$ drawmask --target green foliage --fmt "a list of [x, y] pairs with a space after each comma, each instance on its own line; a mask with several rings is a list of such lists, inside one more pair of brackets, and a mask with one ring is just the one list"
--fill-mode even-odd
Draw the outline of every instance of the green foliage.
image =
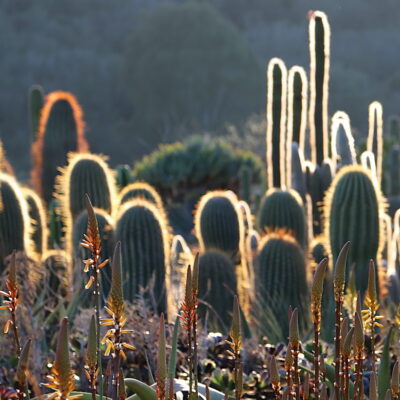
[[232, 319], [230, 311], [236, 292], [236, 279], [234, 266], [230, 259], [222, 252], [214, 250], [210, 250], [201, 255], [199, 261], [199, 295], [200, 303], [198, 308], [200, 319], [207, 322], [210, 330], [221, 330], [228, 334]]
[[115, 171], [116, 183], [117, 187], [121, 190], [126, 186], [131, 183], [133, 179], [132, 174], [131, 168], [127, 165], [120, 165], [116, 167]]
[[31, 128], [31, 134], [33, 139], [35, 139], [38, 131], [41, 111], [44, 104], [44, 97], [43, 88], [39, 85], [34, 85], [30, 87], [29, 96], [29, 109]]
[[307, 248], [307, 227], [306, 218], [301, 199], [297, 192], [277, 189], [272, 189], [265, 194], [261, 202], [258, 213], [258, 227], [260, 231], [267, 232], [272, 230], [281, 229], [289, 232], [293, 235], [303, 248]]

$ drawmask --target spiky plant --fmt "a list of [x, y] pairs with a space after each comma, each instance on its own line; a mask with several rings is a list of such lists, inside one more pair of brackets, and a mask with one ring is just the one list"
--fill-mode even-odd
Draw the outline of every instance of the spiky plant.
[[130, 200], [138, 198], [142, 198], [155, 204], [158, 208], [163, 209], [163, 203], [161, 198], [155, 188], [145, 182], [135, 182], [129, 184], [124, 187], [120, 193], [118, 202], [119, 206], [120, 206]]
[[133, 178], [132, 173], [132, 171], [129, 165], [123, 164], [125, 165], [118, 165], [115, 169], [115, 178], [117, 187], [121, 190], [132, 182]]
[[30, 222], [28, 206], [20, 187], [16, 180], [12, 176], [0, 172], [0, 260], [0, 273], [4, 268], [4, 260], [14, 249], [18, 251], [23, 251], [29, 254], [32, 254], [32, 249], [30, 237], [31, 232], [30, 227]]
[[285, 187], [286, 183], [286, 178], [285, 171], [287, 170], [286, 161], [286, 118], [287, 107], [286, 103], [287, 93], [286, 89], [287, 83], [287, 71], [284, 62], [278, 58], [272, 58], [268, 64], [267, 75], [267, 104], [266, 117], [267, 121], [266, 144], [267, 176], [267, 180], [268, 188], [276, 187], [278, 188]]
[[83, 113], [81, 108], [77, 100], [72, 94], [67, 92], [55, 91], [47, 95], [45, 103], [41, 111], [39, 126], [36, 139], [32, 146], [32, 150], [34, 166], [32, 173], [32, 182], [37, 193], [48, 203], [51, 199], [54, 191], [54, 187], [58, 173], [58, 168], [66, 165], [67, 161], [67, 154], [70, 152], [83, 152], [88, 151], [88, 144], [85, 138], [84, 130]]
[[310, 92], [309, 123], [310, 135], [311, 159], [314, 164], [321, 165], [329, 155], [328, 142], [329, 142], [328, 119], [329, 76], [330, 68], [330, 26], [326, 14], [321, 11], [311, 11], [309, 14], [309, 38], [310, 60]]
[[31, 235], [31, 239], [33, 247], [34, 252], [37, 256], [39, 258], [47, 251], [48, 233], [47, 227], [46, 212], [41, 198], [32, 190], [23, 186], [22, 192], [26, 201], [27, 202], [31, 228], [30, 227]]
[[383, 145], [383, 111], [382, 104], [374, 100], [369, 106], [368, 111], [368, 130], [367, 147], [367, 151], [372, 152], [375, 156], [376, 167], [378, 183], [381, 184], [382, 178]]
[[29, 91], [29, 113], [31, 129], [31, 138], [35, 140], [38, 132], [41, 113], [44, 103], [44, 95], [43, 88], [39, 85], [32, 85]]
[[300, 339], [298, 317], [298, 310], [299, 309], [295, 308], [292, 313], [290, 318], [289, 327], [289, 336], [290, 350], [292, 355], [293, 363], [293, 384], [295, 395], [296, 400], [300, 400], [300, 378], [299, 363], [300, 343]]
[[96, 318], [94, 314], [92, 316], [88, 332], [87, 348], [85, 358], [85, 374], [88, 380], [92, 395], [92, 399], [96, 400], [96, 391], [97, 377], [99, 373], [98, 365], [97, 344], [98, 336], [96, 322]]
[[281, 229], [291, 232], [292, 234], [305, 250], [307, 246], [307, 227], [305, 214], [302, 201], [298, 193], [293, 190], [270, 189], [265, 194], [261, 202], [258, 213], [258, 229], [262, 232], [268, 232], [272, 230]]
[[146, 299], [151, 302], [152, 308], [166, 312], [171, 305], [167, 300], [171, 294], [169, 288], [170, 277], [168, 231], [168, 226], [163, 211], [159, 209], [152, 203], [143, 199], [135, 199], [127, 202], [119, 209], [116, 220], [116, 239], [124, 243], [122, 254], [125, 266], [123, 271], [124, 277], [124, 290], [128, 301], [134, 302], [141, 292], [141, 288], [152, 289], [152, 293], [146, 293]]
[[[326, 196], [324, 206], [325, 232], [329, 240], [331, 258], [336, 259], [344, 243], [349, 240], [352, 244], [349, 256], [349, 265], [355, 264], [357, 288], [363, 293], [367, 287], [367, 274], [369, 259], [379, 259], [384, 243], [383, 232], [383, 225], [380, 219], [385, 207], [383, 199], [375, 180], [373, 180], [369, 171], [359, 166], [355, 165], [343, 167], [336, 176]], [[361, 227], [363, 235], [359, 235]], [[348, 277], [348, 270], [345, 277]]]

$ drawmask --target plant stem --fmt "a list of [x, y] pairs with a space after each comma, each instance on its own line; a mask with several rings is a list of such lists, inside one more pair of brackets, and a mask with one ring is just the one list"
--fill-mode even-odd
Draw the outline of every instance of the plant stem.
[[189, 400], [192, 394], [193, 384], [193, 361], [192, 356], [193, 358], [192, 351], [192, 324], [191, 317], [189, 317], [188, 326], [188, 351], [189, 371]]
[[[197, 308], [196, 305], [194, 310], [193, 327], [193, 350], [194, 348], [193, 355], [193, 362], [194, 384], [194, 388], [196, 395], [196, 400], [198, 397], [198, 374], [197, 370], [198, 360], [197, 336]], [[197, 301], [196, 297], [194, 300], [195, 305]]]
[[346, 356], [344, 356], [343, 359], [343, 386], [344, 400], [348, 400], [349, 398], [349, 385], [350, 373], [349, 358]]
[[119, 321], [116, 321], [115, 330], [115, 351], [113, 363], [112, 389], [112, 400], [118, 400], [118, 388], [119, 382], [120, 366], [121, 354], [120, 356], [121, 336], [121, 331]]
[[97, 260], [95, 258], [93, 269], [94, 283], [94, 287], [93, 291], [95, 312], [97, 329], [97, 368], [99, 369], [98, 380], [99, 386], [100, 400], [102, 400], [103, 394], [103, 385], [102, 364], [101, 360], [100, 339], [100, 290], [99, 279], [98, 279], [100, 271], [97, 264]]
[[16, 350], [18, 358], [20, 357], [21, 351], [20, 338], [19, 340], [18, 328], [16, 322], [16, 317], [15, 310], [13, 310], [9, 313], [11, 313], [11, 317], [13, 329], [14, 337], [16, 346]]
[[293, 345], [292, 351], [293, 361], [293, 370], [294, 374], [293, 375], [294, 381], [294, 385], [296, 400], [300, 400], [300, 379], [298, 366], [298, 362], [299, 348], [298, 344], [294, 345]]
[[342, 302], [340, 298], [335, 300], [335, 381], [334, 385], [335, 399], [338, 400], [340, 399], [340, 389], [339, 385], [340, 381], [341, 359], [341, 351], [340, 353], [341, 345], [341, 324], [342, 320], [341, 319], [342, 315], [341, 310]]
[[355, 398], [360, 399], [364, 398], [362, 397], [363, 390], [362, 386], [363, 384], [362, 380], [363, 368], [362, 364], [363, 360], [362, 351], [358, 351], [356, 355], [355, 366], [355, 373], [356, 379], [355, 386], [356, 394]]
[[314, 348], [314, 387], [315, 399], [318, 400], [319, 398], [319, 385], [320, 379], [319, 374], [320, 376], [319, 367], [319, 332], [320, 330], [319, 315], [315, 315], [314, 322], [314, 344], [313, 342]]

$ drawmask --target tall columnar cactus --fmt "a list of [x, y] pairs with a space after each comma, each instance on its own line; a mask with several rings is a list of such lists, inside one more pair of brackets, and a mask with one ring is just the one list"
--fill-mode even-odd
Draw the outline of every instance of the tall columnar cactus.
[[119, 190], [121, 190], [126, 186], [132, 183], [133, 178], [132, 173], [132, 171], [129, 165], [118, 165], [115, 170], [115, 172], [116, 184]]
[[14, 249], [18, 251], [24, 251], [31, 255], [30, 228], [28, 206], [20, 187], [15, 179], [9, 175], [0, 172], [0, 274], [5, 267], [4, 260]]
[[[112, 256], [115, 245], [115, 240], [114, 223], [110, 215], [109, 215], [103, 210], [94, 207], [95, 214], [98, 224], [99, 231], [101, 239], [101, 246], [102, 250], [100, 255], [101, 261], [112, 258]], [[81, 246], [81, 243], [84, 235], [87, 231], [88, 221], [88, 215], [86, 209], [79, 214], [74, 223], [72, 235], [72, 241], [71, 248], [75, 257], [81, 261], [90, 257], [89, 251]], [[105, 267], [107, 268], [102, 269], [101, 278], [102, 291], [107, 297], [111, 284], [111, 268]], [[78, 274], [80, 278], [83, 276]]]
[[287, 83], [287, 72], [285, 64], [281, 59], [274, 58], [268, 63], [267, 78], [267, 113], [266, 117], [267, 121], [266, 144], [267, 176], [268, 188], [276, 187], [278, 188], [286, 186], [286, 178], [285, 174], [287, 161], [286, 156], [286, 103], [287, 93], [286, 89]]
[[400, 144], [400, 117], [397, 115], [391, 115], [388, 120], [389, 132], [389, 136], [396, 144]]
[[251, 200], [251, 191], [252, 173], [252, 169], [245, 165], [244, 164], [239, 171], [239, 177], [240, 199], [250, 204]]
[[346, 165], [352, 165], [356, 163], [356, 154], [354, 146], [354, 139], [351, 132], [350, 121], [349, 117], [344, 111], [337, 111], [332, 118], [331, 136], [332, 150], [332, 159], [337, 170]]
[[306, 177], [306, 173], [303, 153], [296, 142], [293, 142], [291, 146], [291, 171], [290, 184], [288, 187], [298, 192], [302, 199], [304, 204], [306, 198], [307, 190]]
[[226, 253], [235, 262], [240, 259], [243, 247], [244, 235], [244, 225], [241, 211], [239, 210], [237, 198], [233, 192], [229, 191], [210, 191], [200, 199], [195, 216], [195, 230], [202, 251], [217, 249]]
[[169, 294], [168, 284], [170, 280], [169, 250], [167, 224], [163, 212], [152, 203], [143, 199], [133, 199], [123, 204], [119, 210], [116, 220], [116, 240], [124, 244], [122, 248], [122, 258], [124, 266], [124, 292], [127, 300], [134, 302], [141, 293], [141, 288], [148, 289], [144, 295], [150, 303], [151, 306], [159, 311], [167, 311], [167, 298]]
[[227, 334], [231, 325], [231, 314], [228, 310], [232, 308], [234, 297], [237, 292], [237, 285], [234, 266], [231, 260], [223, 252], [217, 251], [207, 251], [200, 256], [199, 263], [199, 292], [198, 297], [200, 301], [198, 310], [201, 321], [206, 321], [210, 329], [215, 330], [222, 330]]
[[30, 227], [31, 235], [31, 239], [35, 255], [39, 258], [45, 253], [47, 249], [48, 233], [47, 228], [46, 211], [44, 207], [43, 203], [41, 199], [32, 189], [26, 188], [22, 188], [22, 192], [26, 201], [27, 202], [31, 228]]
[[52, 92], [46, 98], [46, 102], [41, 111], [38, 131], [36, 141], [33, 143], [32, 148], [34, 167], [32, 171], [32, 182], [37, 193], [48, 203], [51, 199], [53, 194], [55, 181], [58, 174], [58, 168], [66, 165], [67, 161], [67, 154], [72, 151], [75, 152], [83, 152], [88, 150], [88, 145], [85, 138], [84, 129], [84, 123], [82, 117], [82, 109], [74, 96], [67, 92]]
[[390, 196], [400, 196], [400, 146], [395, 144], [390, 150], [389, 172], [390, 190]]
[[328, 142], [329, 144], [328, 117], [329, 76], [330, 66], [330, 28], [326, 13], [319, 11], [311, 11], [309, 15], [310, 19], [309, 26], [310, 71], [310, 98], [309, 117], [310, 143], [312, 160], [314, 164], [321, 165], [329, 155]]
[[64, 225], [62, 217], [61, 208], [58, 200], [52, 199], [49, 204], [48, 211], [48, 224], [49, 228], [48, 239], [48, 246], [52, 249], [56, 250], [57, 249], [61, 249], [62, 247], [64, 232]]
[[162, 200], [160, 196], [154, 187], [144, 182], [137, 182], [129, 184], [123, 188], [119, 195], [119, 199], [118, 203], [121, 205], [126, 202], [132, 199], [138, 198], [142, 198], [151, 202], [161, 209], [163, 208], [163, 204]]
[[305, 148], [305, 137], [307, 122], [308, 90], [308, 82], [306, 73], [303, 67], [298, 66], [294, 66], [289, 70], [288, 77], [288, 100], [287, 123], [287, 150], [289, 155], [290, 153], [292, 142], [296, 142], [303, 153]]
[[382, 248], [384, 246], [383, 227], [380, 218], [385, 206], [379, 188], [368, 170], [360, 166], [347, 166], [342, 168], [334, 180], [331, 187], [327, 193], [324, 206], [325, 227], [325, 234], [329, 239], [330, 253], [333, 260], [337, 258], [344, 243], [350, 240], [351, 244], [348, 260], [348, 265], [355, 265], [357, 288], [363, 292], [367, 288], [368, 278], [368, 267], [370, 259], [379, 260]]
[[39, 126], [41, 112], [44, 105], [44, 97], [43, 88], [39, 85], [32, 85], [29, 91], [29, 110], [31, 130], [31, 135], [32, 139], [36, 139], [37, 134]]
[[270, 307], [281, 327], [283, 333], [286, 335], [288, 331], [288, 322], [286, 316], [288, 312], [289, 306], [296, 307], [300, 310], [299, 314], [302, 315], [301, 325], [302, 329], [306, 328], [309, 319], [308, 314], [308, 289], [305, 256], [301, 247], [293, 237], [282, 232], [276, 231], [269, 234], [264, 237], [259, 244], [256, 272], [258, 288], [258, 295]]
[[367, 151], [372, 152], [375, 156], [375, 160], [377, 177], [379, 185], [381, 184], [382, 178], [383, 145], [383, 109], [381, 103], [374, 101], [369, 105], [368, 112], [368, 130], [367, 147]]
[[288, 191], [277, 189], [270, 189], [265, 195], [261, 203], [258, 214], [258, 227], [261, 232], [267, 232], [279, 229], [287, 231], [293, 235], [303, 248], [307, 248], [307, 228], [306, 217], [302, 201], [298, 193], [292, 190]]

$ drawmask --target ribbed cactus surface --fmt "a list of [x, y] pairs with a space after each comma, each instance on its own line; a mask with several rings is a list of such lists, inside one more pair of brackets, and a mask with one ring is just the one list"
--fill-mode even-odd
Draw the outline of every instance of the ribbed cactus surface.
[[198, 311], [201, 320], [205, 321], [207, 316], [208, 325], [211, 329], [222, 330], [228, 333], [231, 323], [231, 310], [237, 286], [234, 266], [231, 260], [223, 253], [219, 251], [207, 251], [200, 256], [199, 263], [199, 296], [200, 302]]
[[122, 243], [122, 257], [124, 280], [124, 293], [127, 300], [132, 302], [136, 300], [141, 292], [141, 288], [145, 289], [144, 297], [149, 301], [151, 306], [159, 311], [166, 311], [167, 284], [169, 277], [169, 246], [167, 240], [167, 227], [163, 214], [152, 203], [142, 199], [135, 199], [124, 204], [119, 211], [116, 223], [116, 240]]
[[380, 215], [384, 208], [381, 194], [370, 175], [369, 171], [359, 166], [348, 166], [341, 169], [339, 173], [335, 178], [325, 200], [324, 211], [326, 232], [329, 242], [332, 259], [336, 260], [344, 243], [350, 241], [351, 245], [348, 257], [348, 266], [355, 265], [357, 289], [363, 291], [367, 288], [369, 260], [378, 258], [379, 251], [383, 244], [382, 236], [382, 223], [380, 219]]
[[213, 191], [206, 194], [200, 200], [195, 217], [195, 225], [196, 235], [200, 243], [202, 250], [206, 250], [217, 249], [226, 253], [233, 261], [239, 257], [244, 238], [244, 230], [242, 214], [239, 209], [237, 199], [233, 192], [227, 191]]
[[163, 206], [162, 200], [160, 196], [156, 190], [150, 185], [144, 182], [136, 182], [128, 185], [124, 187], [119, 196], [119, 204], [122, 204], [132, 199], [138, 198], [142, 198], [149, 201], [153, 203], [158, 207], [162, 208]]
[[281, 232], [277, 232], [269, 234], [262, 239], [259, 245], [259, 250], [257, 260], [256, 272], [259, 295], [271, 309], [280, 325], [282, 332], [286, 335], [288, 331], [288, 322], [286, 317], [288, 312], [289, 306], [298, 307], [302, 316], [300, 325], [303, 330], [307, 326], [308, 318], [308, 311], [307, 306], [309, 299], [306, 272], [306, 265], [304, 253], [302, 249], [294, 238]]
[[278, 229], [285, 230], [291, 232], [304, 249], [307, 245], [307, 228], [306, 217], [301, 198], [298, 193], [292, 190], [289, 191], [277, 189], [272, 189], [266, 193], [261, 202], [258, 214], [258, 227], [261, 232], [266, 232]]

